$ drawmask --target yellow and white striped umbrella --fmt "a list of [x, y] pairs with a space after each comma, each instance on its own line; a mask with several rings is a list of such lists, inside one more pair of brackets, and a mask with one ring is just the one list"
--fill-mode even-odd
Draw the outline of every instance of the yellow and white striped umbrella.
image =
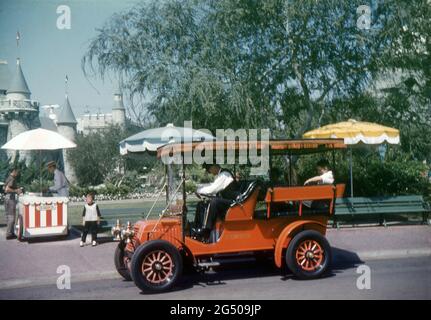
[[394, 128], [389, 127], [374, 123], [357, 121], [353, 119], [349, 119], [348, 121], [341, 122], [333, 124], [330, 124], [314, 130], [306, 132], [303, 136], [305, 138], [344, 138], [344, 142], [351, 145], [360, 143], [367, 144], [381, 144], [385, 142], [392, 144], [399, 144], [400, 141], [399, 130]]
[[[303, 136], [305, 138], [343, 138], [346, 145], [357, 145], [361, 144], [374, 145], [379, 145], [386, 142], [390, 144], [399, 144], [400, 141], [399, 130], [394, 128], [389, 127], [374, 123], [357, 121], [353, 119], [346, 121], [327, 125], [311, 131], [306, 132]], [[353, 197], [353, 191], [352, 148], [350, 148], [350, 157], [349, 161], [350, 173], [350, 196]]]

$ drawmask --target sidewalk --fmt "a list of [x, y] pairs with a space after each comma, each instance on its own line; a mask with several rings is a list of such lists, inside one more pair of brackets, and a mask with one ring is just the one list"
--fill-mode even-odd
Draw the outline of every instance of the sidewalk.
[[[57, 269], [60, 265], [66, 265], [71, 269], [72, 280], [77, 282], [95, 279], [106, 279], [119, 278], [114, 267], [113, 255], [117, 243], [113, 242], [102, 243], [96, 247], [87, 246], [83, 248], [79, 248], [79, 238], [71, 236], [69, 240], [61, 241], [22, 243], [15, 240], [4, 241], [5, 228], [0, 228], [0, 285], [0, 289], [55, 284], [58, 276]], [[349, 229], [329, 229], [327, 237], [333, 249], [334, 261], [355, 263], [375, 259], [404, 258], [418, 256], [431, 256], [431, 226], [401, 226], [388, 228], [378, 227], [355, 228]]]

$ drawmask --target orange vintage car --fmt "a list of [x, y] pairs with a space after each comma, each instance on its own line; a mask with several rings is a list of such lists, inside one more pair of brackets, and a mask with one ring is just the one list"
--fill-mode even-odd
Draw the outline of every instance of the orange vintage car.
[[[171, 289], [182, 275], [185, 265], [201, 271], [217, 266], [241, 255], [257, 255], [268, 252], [272, 257], [276, 266], [281, 268], [285, 265], [299, 279], [313, 279], [321, 276], [330, 268], [331, 258], [331, 248], [325, 237], [328, 220], [334, 212], [335, 198], [341, 197], [344, 192], [345, 184], [299, 186], [276, 186], [264, 187], [255, 181], [251, 181], [246, 184], [241, 193], [228, 209], [224, 219], [217, 222], [208, 241], [203, 241], [194, 235], [191, 227], [192, 223], [188, 221], [185, 185], [185, 166], [183, 162], [181, 173], [181, 182], [176, 190], [181, 190], [182, 198], [166, 205], [166, 209], [161, 212], [158, 219], [146, 219], [124, 227], [117, 226], [113, 228], [113, 233], [120, 241], [115, 253], [115, 264], [118, 271], [124, 279], [133, 281], [142, 291], [159, 292]], [[331, 151], [333, 156], [335, 150], [347, 148], [342, 139], [301, 139], [299, 140], [272, 140], [265, 142], [217, 141], [194, 143], [183, 143], [172, 145], [169, 149], [159, 148], [157, 157], [162, 158], [165, 153], [184, 155], [191, 152], [199, 145], [205, 144], [206, 150], [233, 149], [237, 152], [244, 149], [269, 147], [270, 171], [273, 157], [278, 156], [290, 157], [304, 154]], [[311, 209], [303, 205], [305, 201], [319, 201], [327, 204], [321, 209]]]

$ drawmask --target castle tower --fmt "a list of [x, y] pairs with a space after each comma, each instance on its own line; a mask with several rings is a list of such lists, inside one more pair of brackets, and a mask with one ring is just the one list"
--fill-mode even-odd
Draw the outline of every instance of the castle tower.
[[[75, 141], [76, 135], [76, 131], [77, 121], [71, 107], [68, 96], [66, 93], [64, 104], [61, 109], [57, 118], [57, 129], [59, 133], [71, 141]], [[77, 181], [74, 169], [68, 160], [67, 150], [65, 149], [63, 152], [64, 172], [68, 180], [74, 185]]]
[[[6, 99], [0, 100], [0, 118], [3, 120], [8, 122], [7, 141], [13, 138], [23, 132], [35, 128], [40, 127], [40, 122], [38, 117], [39, 111], [39, 103], [30, 99], [32, 96], [26, 81], [21, 66], [20, 58], [17, 58], [15, 74], [14, 75], [6, 93]], [[20, 160], [25, 160], [28, 165], [30, 158], [30, 152], [26, 151], [27, 152], [20, 151]], [[9, 151], [8, 155], [13, 161], [16, 155], [16, 151]]]
[[125, 113], [126, 111], [123, 102], [123, 96], [121, 88], [120, 82], [114, 92], [114, 104], [112, 110], [112, 120], [114, 125], [118, 125], [124, 128], [126, 124], [126, 117]]

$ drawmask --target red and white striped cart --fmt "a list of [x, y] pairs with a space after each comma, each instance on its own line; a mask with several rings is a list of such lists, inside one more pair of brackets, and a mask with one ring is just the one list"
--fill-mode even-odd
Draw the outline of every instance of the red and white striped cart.
[[68, 235], [68, 229], [67, 208], [69, 199], [66, 197], [44, 197], [36, 195], [19, 195], [18, 206], [19, 213], [17, 221], [17, 233], [18, 240], [30, 239], [39, 237], [64, 236]]

